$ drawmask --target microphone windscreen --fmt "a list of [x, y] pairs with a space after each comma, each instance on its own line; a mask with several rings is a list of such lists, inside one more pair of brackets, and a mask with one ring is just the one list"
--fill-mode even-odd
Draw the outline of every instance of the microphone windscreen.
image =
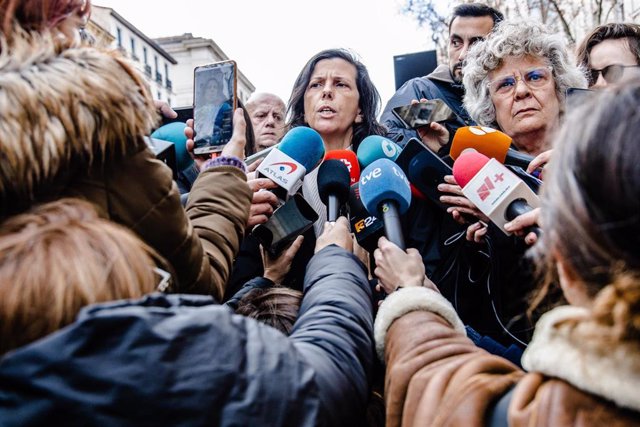
[[376, 160], [385, 158], [394, 161], [396, 160], [402, 150], [396, 143], [388, 139], [378, 135], [371, 135], [363, 139], [358, 148], [357, 153], [357, 157], [360, 163], [361, 168], [364, 169]]
[[487, 156], [476, 151], [469, 150], [460, 155], [454, 163], [453, 168], [453, 174], [456, 181], [461, 188], [464, 188], [474, 177], [490, 160]]
[[303, 126], [299, 126], [292, 129], [287, 132], [278, 146], [279, 150], [286, 154], [299, 163], [305, 168], [307, 173], [314, 169], [322, 159], [325, 153], [324, 143], [319, 133], [311, 128]]
[[396, 201], [400, 213], [404, 213], [409, 207], [411, 200], [411, 191], [409, 182], [404, 173], [394, 162], [388, 159], [380, 159], [375, 161], [362, 171], [359, 186], [361, 199], [370, 214], [375, 216], [379, 215], [378, 208], [381, 203], [387, 201]]
[[323, 162], [319, 168], [317, 177], [318, 191], [321, 199], [323, 203], [328, 204], [328, 199], [329, 195], [335, 195], [338, 199], [340, 204], [344, 204], [347, 200], [349, 196], [350, 184], [350, 176], [347, 166], [341, 160], [333, 159], [328, 159]]
[[488, 127], [474, 126], [466, 126], [458, 129], [455, 134], [452, 143], [450, 151], [450, 155], [454, 160], [458, 158], [465, 149], [472, 148], [490, 158], [494, 158], [503, 164], [512, 141], [512, 138], [502, 132]]
[[162, 126], [155, 130], [150, 136], [153, 138], [168, 141], [173, 143], [175, 147], [176, 157], [176, 163], [178, 171], [182, 171], [193, 164], [193, 160], [186, 148], [186, 137], [184, 131], [186, 127], [186, 123], [182, 122], [173, 122]]
[[350, 178], [350, 183], [353, 184], [357, 183], [360, 177], [360, 166], [356, 155], [353, 151], [349, 150], [333, 150], [326, 153], [325, 159], [334, 159], [342, 161], [346, 165], [349, 172]]

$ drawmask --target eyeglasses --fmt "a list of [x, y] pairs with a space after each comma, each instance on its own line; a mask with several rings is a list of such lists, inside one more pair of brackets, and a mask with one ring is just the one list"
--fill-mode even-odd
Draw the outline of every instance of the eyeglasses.
[[589, 86], [594, 85], [597, 81], [601, 73], [604, 79], [607, 83], [613, 83], [617, 82], [621, 79], [625, 72], [625, 68], [635, 68], [640, 69], [640, 66], [636, 65], [630, 65], [612, 64], [610, 65], [598, 70], [596, 69], [589, 69]]
[[533, 89], [542, 87], [552, 80], [552, 66], [546, 66], [533, 69], [520, 74], [519, 76], [513, 75], [500, 77], [488, 83], [490, 95], [505, 96], [511, 95], [514, 91], [518, 81], [523, 81], [529, 88]]
[[160, 292], [164, 292], [168, 290], [172, 283], [172, 278], [170, 273], [162, 269], [155, 267], [152, 271], [157, 274], [160, 278], [159, 282], [156, 289]]

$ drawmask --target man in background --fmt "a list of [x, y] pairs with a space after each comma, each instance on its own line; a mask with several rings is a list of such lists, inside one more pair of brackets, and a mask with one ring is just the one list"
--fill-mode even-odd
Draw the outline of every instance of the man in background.
[[[474, 124], [462, 105], [464, 90], [462, 83], [462, 67], [468, 51], [471, 46], [489, 34], [497, 23], [503, 20], [503, 14], [495, 9], [486, 5], [477, 3], [461, 4], [455, 8], [449, 26], [448, 57], [448, 64], [440, 64], [430, 75], [414, 78], [406, 82], [393, 96], [387, 104], [381, 117], [381, 121], [389, 130], [387, 136], [402, 146], [412, 137], [418, 137], [418, 133], [414, 130], [404, 128], [400, 120], [393, 115], [392, 108], [410, 104], [412, 100], [430, 99], [442, 99], [457, 116], [445, 124], [449, 133], [449, 142], [453, 137], [456, 130], [460, 127]], [[434, 134], [439, 130], [426, 126], [420, 129], [420, 139], [436, 152], [442, 150], [439, 144], [428, 144], [439, 136]], [[444, 155], [448, 154], [448, 144], [444, 147], [444, 151], [439, 154]]]
[[255, 138], [255, 146], [257, 152], [273, 146], [280, 141], [284, 134], [285, 102], [276, 95], [269, 93], [253, 93], [245, 105], [252, 122]]

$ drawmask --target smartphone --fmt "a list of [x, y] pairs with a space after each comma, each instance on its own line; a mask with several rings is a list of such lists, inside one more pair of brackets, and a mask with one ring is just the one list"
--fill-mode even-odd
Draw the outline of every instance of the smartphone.
[[422, 126], [428, 125], [433, 122], [440, 122], [448, 120], [453, 116], [453, 112], [441, 99], [434, 99], [408, 105], [396, 107], [392, 109], [392, 113], [401, 121], [405, 128], [410, 129], [415, 129]]
[[230, 141], [233, 130], [232, 116], [237, 106], [237, 67], [235, 61], [224, 61], [197, 67], [194, 70], [194, 96], [193, 111], [195, 136], [194, 141], [194, 154], [198, 155], [218, 152], [222, 151], [224, 145]]
[[441, 159], [437, 154], [432, 151], [416, 138], [411, 138], [405, 146], [396, 161], [414, 187], [431, 200], [442, 209], [446, 211], [448, 206], [442, 203], [439, 198], [443, 194], [436, 188], [439, 184], [444, 183], [444, 176], [449, 175], [453, 175], [452, 168]]

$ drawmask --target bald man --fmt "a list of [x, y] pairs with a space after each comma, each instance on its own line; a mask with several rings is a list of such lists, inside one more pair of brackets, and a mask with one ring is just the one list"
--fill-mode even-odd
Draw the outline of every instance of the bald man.
[[254, 93], [247, 102], [245, 107], [251, 119], [255, 136], [256, 144], [256, 150], [260, 151], [272, 146], [281, 140], [284, 134], [284, 121], [286, 108], [283, 100], [274, 94], [266, 93]]

